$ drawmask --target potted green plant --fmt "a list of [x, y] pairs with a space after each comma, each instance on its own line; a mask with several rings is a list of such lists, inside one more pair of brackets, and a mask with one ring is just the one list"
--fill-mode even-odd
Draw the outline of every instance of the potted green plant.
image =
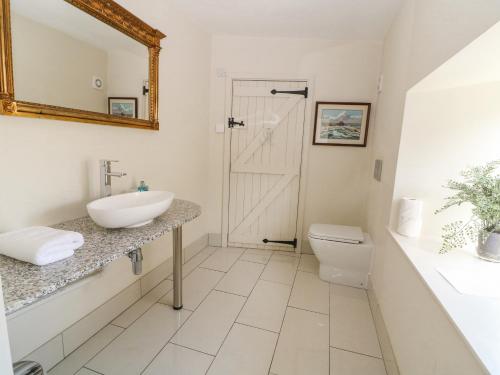
[[470, 241], [478, 241], [477, 251], [480, 258], [495, 262], [500, 262], [500, 177], [498, 173], [499, 159], [482, 166], [471, 167], [461, 172], [464, 181], [449, 180], [445, 187], [454, 190], [454, 194], [446, 198], [445, 203], [436, 213], [441, 212], [453, 206], [459, 206], [466, 203], [472, 204], [472, 217], [467, 221], [459, 220], [446, 225], [443, 228], [441, 253], [445, 253], [453, 249], [462, 247]]

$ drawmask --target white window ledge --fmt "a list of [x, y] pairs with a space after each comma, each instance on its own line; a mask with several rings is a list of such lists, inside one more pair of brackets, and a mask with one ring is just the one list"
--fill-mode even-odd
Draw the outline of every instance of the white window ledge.
[[439, 243], [429, 240], [408, 238], [398, 234], [389, 228], [387, 228], [391, 236], [408, 258], [448, 315], [450, 319], [465, 339], [479, 360], [490, 374], [500, 374], [500, 299], [461, 294], [437, 271], [437, 267], [450, 265], [463, 267], [465, 265], [472, 268], [481, 266], [478, 262], [483, 262], [473, 252], [461, 251], [454, 251], [444, 255], [437, 254]]

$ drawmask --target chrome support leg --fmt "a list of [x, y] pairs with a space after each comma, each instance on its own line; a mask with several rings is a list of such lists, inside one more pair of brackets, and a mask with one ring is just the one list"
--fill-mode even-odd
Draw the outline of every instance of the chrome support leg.
[[182, 226], [176, 227], [173, 232], [173, 283], [174, 293], [173, 307], [175, 310], [179, 310], [183, 308], [182, 301]]

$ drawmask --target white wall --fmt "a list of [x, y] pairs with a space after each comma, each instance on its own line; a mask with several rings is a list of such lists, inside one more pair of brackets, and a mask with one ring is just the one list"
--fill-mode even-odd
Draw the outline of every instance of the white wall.
[[[440, 238], [442, 233], [441, 229], [444, 224], [457, 220], [469, 220], [471, 216], [469, 204], [452, 208], [435, 216], [434, 211], [442, 205], [445, 197], [450, 195], [451, 191], [443, 187], [449, 179], [460, 179], [459, 172], [472, 165], [483, 165], [490, 161], [500, 159], [500, 149], [497, 142], [500, 137], [500, 110], [497, 105], [500, 100], [500, 71], [498, 67], [500, 51], [497, 47], [500, 40], [500, 23], [497, 23], [409, 90], [407, 95], [399, 153], [394, 195], [395, 200], [405, 195], [416, 196], [424, 201], [423, 227], [422, 236]], [[397, 217], [397, 207], [393, 207], [392, 218], [394, 223]]]
[[460, 179], [459, 172], [469, 166], [482, 165], [493, 160], [500, 159], [500, 148], [498, 143], [500, 138], [500, 110], [498, 106], [500, 99], [500, 81], [469, 86], [431, 91], [408, 93], [399, 154], [394, 196], [395, 200], [403, 196], [416, 196], [424, 201], [422, 236], [440, 239], [442, 233], [441, 229], [444, 224], [460, 219], [467, 221], [471, 216], [470, 207], [466, 206], [452, 208], [435, 216], [434, 211], [443, 205], [445, 197], [450, 196], [452, 192], [442, 186], [450, 179]]
[[92, 87], [92, 76], [99, 76], [107, 83], [107, 67], [108, 59], [106, 51], [77, 39], [56, 29], [47, 26], [12, 12], [13, 66], [16, 99], [38, 103], [88, 110], [107, 114], [107, 99], [105, 90], [97, 90]]
[[[213, 52], [211, 77], [212, 87], [210, 134], [210, 196], [209, 209], [211, 220], [209, 230], [213, 233], [221, 233], [221, 220], [223, 165], [223, 134], [215, 134], [215, 123], [226, 123], [224, 109], [225, 79], [216, 75], [219, 70], [238, 74], [243, 77], [247, 74], [264, 78], [314, 78], [314, 88], [309, 99], [314, 106], [314, 101], [344, 101], [375, 102], [381, 52], [381, 43], [372, 41], [339, 42], [317, 39], [265, 38], [254, 37], [214, 36], [213, 41]], [[307, 237], [307, 231], [310, 223], [321, 222], [365, 226], [365, 215], [367, 192], [367, 177], [369, 173], [368, 148], [344, 147], [309, 146], [309, 155], [303, 236]], [[306, 120], [306, 124], [313, 124], [313, 112]]]
[[[0, 188], [0, 232], [35, 224], [46, 225], [85, 215], [85, 204], [99, 195], [98, 159], [105, 158], [121, 160], [112, 168], [129, 173], [126, 178], [113, 179], [113, 193], [135, 189], [140, 179], [144, 179], [152, 189], [163, 189], [172, 191], [180, 198], [191, 200], [202, 205], [203, 215], [195, 221], [184, 226], [185, 245], [207, 233], [207, 208], [208, 194], [204, 185], [208, 177], [208, 86], [210, 59], [210, 37], [164, 0], [148, 1], [147, 3], [125, 0], [119, 2], [150, 24], [168, 35], [162, 42], [163, 49], [160, 58], [160, 131], [151, 131], [105, 126], [0, 116], [0, 168], [2, 172]], [[105, 300], [104, 294], [112, 295], [132, 282], [129, 261], [124, 258], [123, 267], [115, 267], [108, 272], [109, 279], [113, 280], [113, 290], [109, 290], [109, 284], [104, 280], [97, 286], [101, 300]], [[144, 274], [171, 256], [171, 236], [166, 236], [144, 249]], [[80, 300], [81, 305], [67, 311], [90, 311], [103, 301], [94, 301], [87, 291]], [[50, 332], [46, 332], [45, 340], [51, 338]]]
[[401, 10], [385, 40], [382, 70], [384, 77], [384, 90], [380, 96], [375, 124], [375, 134], [371, 157], [372, 166], [375, 159], [383, 159], [384, 165], [381, 184], [371, 180], [368, 202], [368, 228], [377, 245], [372, 278], [374, 286], [402, 374], [482, 374], [482, 369], [469, 349], [407, 259], [386, 233], [385, 226], [389, 223], [393, 198], [394, 182], [405, 100], [408, 89], [483, 32], [500, 18], [500, 3], [492, 0], [469, 1], [465, 0], [407, 0]]

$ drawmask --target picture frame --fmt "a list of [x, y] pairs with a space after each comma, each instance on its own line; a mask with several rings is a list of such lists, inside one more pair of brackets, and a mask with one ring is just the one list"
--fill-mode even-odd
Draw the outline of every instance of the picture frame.
[[119, 116], [127, 118], [138, 118], [138, 99], [135, 97], [108, 97], [108, 113], [111, 115]]
[[313, 140], [313, 145], [341, 146], [362, 147], [366, 147], [370, 117], [371, 103], [351, 102], [316, 102], [315, 118]]

